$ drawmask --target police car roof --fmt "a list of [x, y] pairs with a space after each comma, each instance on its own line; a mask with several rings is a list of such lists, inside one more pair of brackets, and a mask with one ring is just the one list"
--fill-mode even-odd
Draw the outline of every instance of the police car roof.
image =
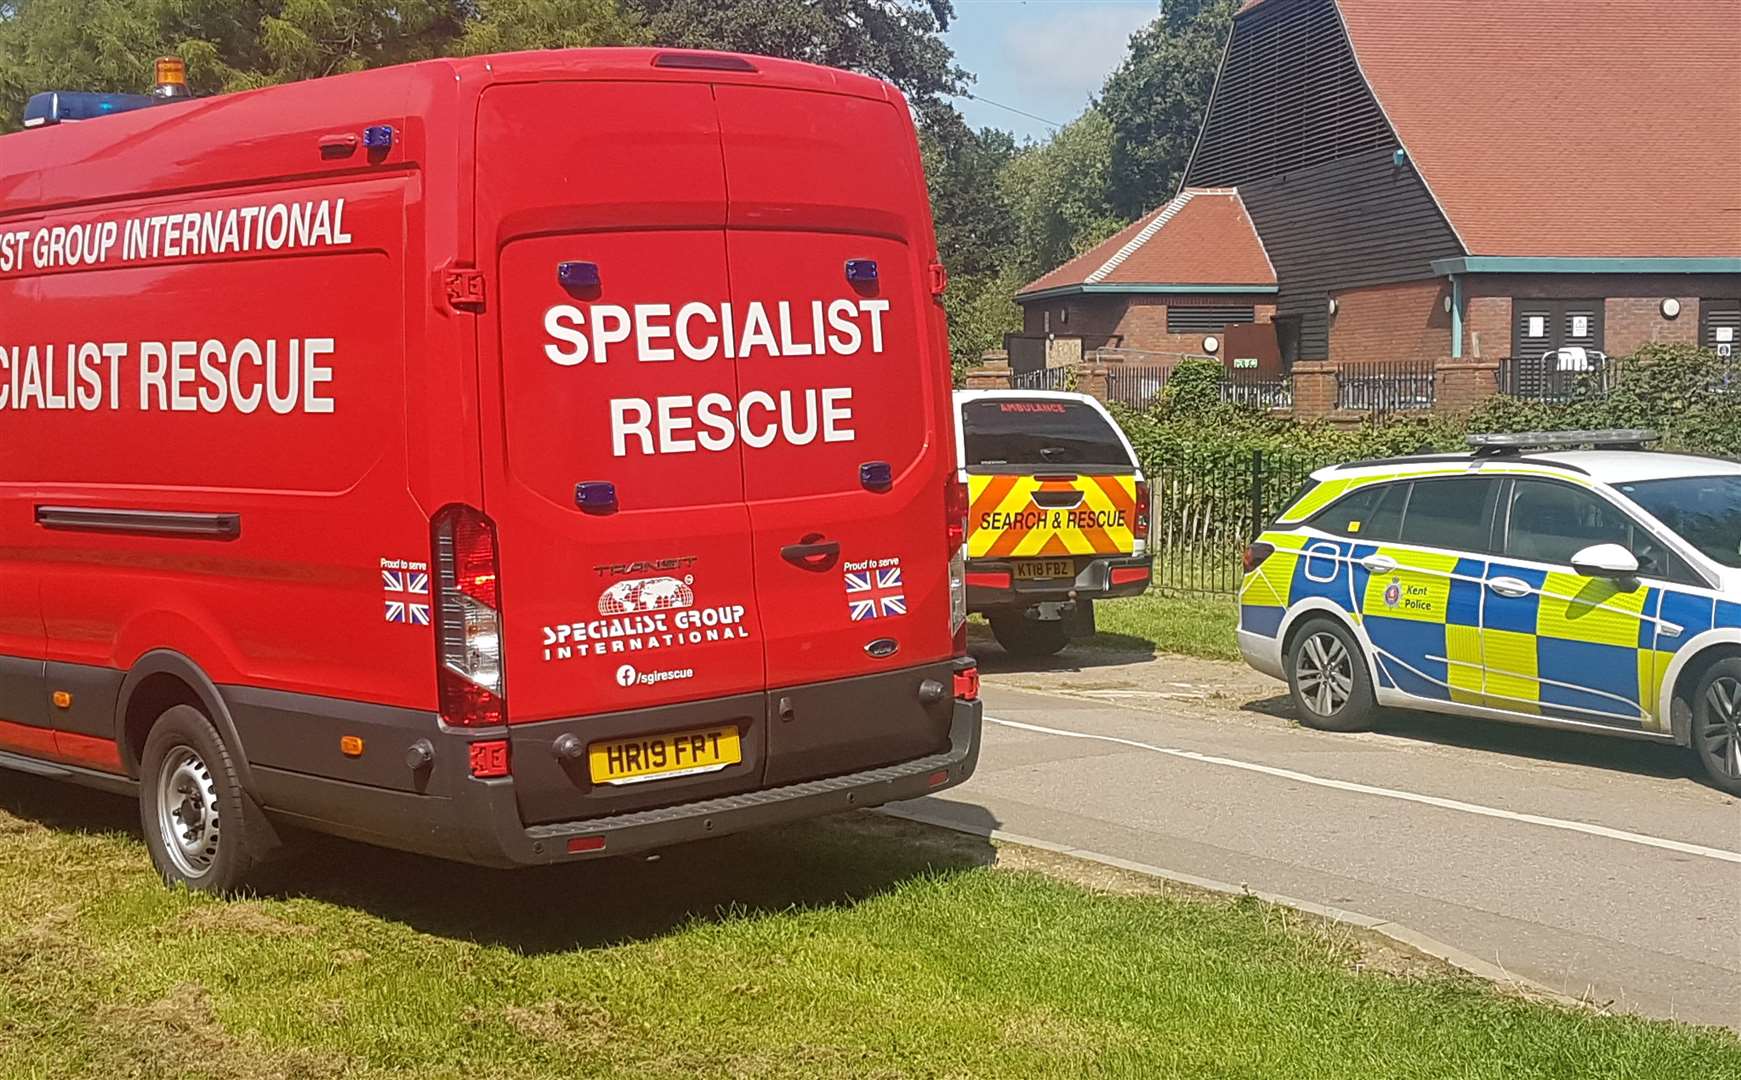
[[1484, 469], [1502, 473], [1507, 466], [1558, 467], [1608, 485], [1688, 476], [1741, 475], [1741, 462], [1721, 458], [1654, 451], [1626, 450], [1573, 450], [1529, 452], [1478, 457], [1471, 452], [1435, 454], [1349, 463], [1318, 471], [1313, 478], [1381, 473], [1400, 476], [1434, 472], [1448, 465], [1480, 463]]

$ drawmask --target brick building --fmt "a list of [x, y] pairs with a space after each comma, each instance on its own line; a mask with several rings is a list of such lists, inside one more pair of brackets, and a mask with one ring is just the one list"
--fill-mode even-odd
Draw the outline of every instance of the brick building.
[[1269, 322], [1275, 313], [1276, 273], [1236, 190], [1186, 188], [1170, 201], [1096, 247], [1031, 283], [1016, 297], [1024, 310], [1024, 333], [1006, 343], [1019, 370], [1030, 365], [1023, 362], [1021, 343], [1061, 338], [1079, 340], [1082, 349], [1136, 349], [1171, 356], [1221, 351], [1228, 326]]
[[[1609, 0], [1503, 0], [1426, 4], [1402, 0], [1248, 0], [1235, 19], [1205, 122], [1178, 198], [1100, 247], [1029, 285], [1017, 298], [1026, 311], [1025, 337], [1080, 335], [1084, 349], [1108, 339], [1126, 349], [1202, 352], [1167, 313], [1187, 303], [1209, 309], [1228, 294], [1173, 291], [1188, 282], [1242, 285], [1237, 313], [1272, 325], [1281, 362], [1533, 358], [1570, 345], [1621, 355], [1653, 340], [1741, 346], [1741, 64], [1734, 62], [1735, 0]], [[1249, 252], [1255, 248], [1274, 276], [1256, 275]], [[1176, 224], [1188, 225], [1175, 249], [1162, 242]]]

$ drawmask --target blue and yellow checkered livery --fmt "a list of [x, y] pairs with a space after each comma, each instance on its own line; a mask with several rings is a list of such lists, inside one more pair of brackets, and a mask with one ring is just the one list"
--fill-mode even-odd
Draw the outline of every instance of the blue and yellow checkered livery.
[[[1313, 597], [1340, 611], [1363, 629], [1374, 650], [1379, 686], [1411, 697], [1640, 730], [1663, 730], [1662, 689], [1675, 654], [1696, 636], [1717, 627], [1741, 627], [1741, 606], [1688, 590], [1556, 573], [1507, 560], [1327, 537], [1281, 527], [1259, 538], [1276, 550], [1246, 576], [1241, 592], [1240, 629], [1247, 634], [1276, 639], [1290, 610]], [[1296, 521], [1333, 501], [1311, 494]]]

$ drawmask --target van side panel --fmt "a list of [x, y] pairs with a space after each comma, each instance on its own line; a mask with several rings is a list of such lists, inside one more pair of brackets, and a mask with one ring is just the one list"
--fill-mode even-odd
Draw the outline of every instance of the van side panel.
[[3, 490], [7, 519], [29, 521], [30, 539], [13, 552], [11, 566], [41, 583], [50, 668], [84, 691], [56, 721], [69, 734], [115, 739], [113, 710], [86, 708], [148, 651], [168, 648], [188, 655], [213, 681], [395, 705], [429, 707], [433, 697], [427, 515], [408, 491], [405, 460], [406, 386], [418, 380], [406, 347], [404, 227], [410, 186], [402, 176], [313, 187], [218, 193], [51, 215], [45, 221], [117, 221], [124, 245], [137, 223], [172, 215], [199, 216], [199, 227], [223, 229], [236, 213], [285, 204], [325, 219], [311, 247], [203, 257], [158, 245], [162, 257], [42, 274], [27, 282], [31, 299], [0, 331], [0, 376], [8, 408], [0, 413], [17, 440]]

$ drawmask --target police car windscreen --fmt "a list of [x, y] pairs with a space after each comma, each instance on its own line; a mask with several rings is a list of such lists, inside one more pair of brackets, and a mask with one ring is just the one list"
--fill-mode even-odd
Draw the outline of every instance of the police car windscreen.
[[1621, 491], [1709, 558], [1724, 566], [1741, 568], [1741, 475], [1720, 475], [1644, 481], [1619, 485]]
[[966, 403], [963, 410], [963, 430], [967, 466], [1091, 466], [1130, 468], [1129, 456], [1116, 432], [1096, 409], [1082, 403], [1041, 399], [993, 399]]

